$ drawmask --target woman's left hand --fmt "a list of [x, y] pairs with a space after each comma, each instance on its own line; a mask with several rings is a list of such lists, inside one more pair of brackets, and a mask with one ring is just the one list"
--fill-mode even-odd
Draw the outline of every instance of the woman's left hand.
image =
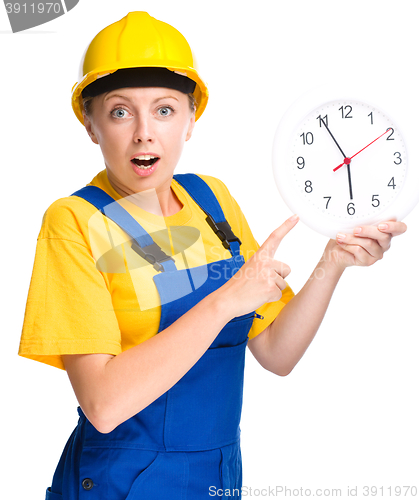
[[360, 226], [355, 229], [352, 234], [338, 233], [336, 240], [330, 240], [325, 250], [325, 258], [344, 268], [355, 265], [360, 266], [369, 266], [382, 259], [384, 254], [390, 247], [392, 237], [402, 234], [406, 231], [407, 227], [405, 223], [394, 221], [389, 221], [378, 224], [378, 227], [374, 226]]

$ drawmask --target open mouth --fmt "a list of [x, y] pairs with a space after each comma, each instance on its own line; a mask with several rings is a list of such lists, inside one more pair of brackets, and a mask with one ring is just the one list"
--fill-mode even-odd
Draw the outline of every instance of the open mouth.
[[159, 157], [157, 157], [149, 155], [140, 155], [140, 156], [133, 158], [131, 161], [135, 163], [138, 168], [142, 169], [148, 169], [153, 165], [159, 160]]

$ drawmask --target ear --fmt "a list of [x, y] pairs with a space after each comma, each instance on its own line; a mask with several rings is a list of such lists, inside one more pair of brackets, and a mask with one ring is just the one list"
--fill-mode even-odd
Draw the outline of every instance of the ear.
[[93, 126], [92, 122], [86, 114], [84, 110], [83, 109], [83, 113], [84, 125], [88, 134], [91, 139], [95, 144], [99, 144], [98, 140], [93, 130]]
[[189, 140], [191, 138], [192, 134], [195, 124], [195, 114], [196, 108], [192, 114], [191, 112], [191, 118], [189, 124], [187, 133], [185, 138], [185, 142]]

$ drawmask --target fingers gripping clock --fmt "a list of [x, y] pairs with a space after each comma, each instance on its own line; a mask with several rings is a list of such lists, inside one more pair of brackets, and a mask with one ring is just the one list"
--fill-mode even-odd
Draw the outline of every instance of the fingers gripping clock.
[[[360, 225], [375, 224], [391, 218], [399, 220], [409, 212], [418, 201], [419, 179], [416, 171], [410, 166], [405, 139], [400, 129], [386, 112], [364, 100], [348, 97], [340, 98], [332, 93], [323, 96], [321, 92], [314, 95], [306, 95], [290, 108], [279, 125], [274, 141], [273, 156], [274, 176], [280, 193], [291, 210], [299, 215], [302, 221], [318, 232], [334, 238], [337, 232], [350, 230]], [[412, 188], [412, 183], [416, 185], [416, 190]]]

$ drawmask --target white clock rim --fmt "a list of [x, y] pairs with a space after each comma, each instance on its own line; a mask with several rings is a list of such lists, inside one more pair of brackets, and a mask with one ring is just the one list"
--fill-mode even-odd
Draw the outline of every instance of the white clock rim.
[[[274, 176], [277, 187], [284, 201], [291, 211], [299, 216], [302, 222], [319, 233], [331, 238], [335, 238], [338, 232], [350, 232], [359, 225], [377, 225], [381, 222], [388, 220], [401, 220], [409, 214], [419, 201], [419, 169], [415, 168], [417, 155], [413, 149], [409, 147], [413, 142], [409, 137], [406, 130], [401, 129], [399, 122], [394, 119], [394, 108], [396, 108], [399, 116], [403, 117], [404, 111], [396, 106], [388, 94], [383, 94], [375, 89], [372, 96], [372, 91], [366, 88], [358, 88], [353, 83], [349, 86], [341, 85], [323, 85], [312, 89], [295, 101], [288, 109], [280, 121], [275, 134], [272, 153], [272, 163]], [[404, 141], [407, 157], [407, 169], [402, 192], [395, 199], [390, 206], [375, 216], [360, 218], [353, 222], [335, 222], [319, 213], [314, 212], [311, 206], [299, 197], [297, 203], [294, 193], [290, 187], [294, 184], [287, 181], [289, 171], [286, 167], [286, 155], [290, 141], [304, 118], [323, 105], [338, 100], [357, 101], [368, 105], [380, 111], [391, 120]], [[302, 204], [305, 205], [305, 210], [299, 214]], [[381, 101], [380, 105], [377, 101]]]

